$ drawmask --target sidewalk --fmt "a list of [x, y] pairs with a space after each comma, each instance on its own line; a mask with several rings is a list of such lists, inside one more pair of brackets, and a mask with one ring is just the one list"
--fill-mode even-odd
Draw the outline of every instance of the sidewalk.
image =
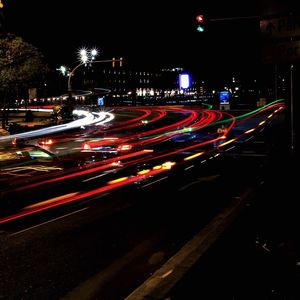
[[[260, 175], [258, 183], [258, 187], [245, 203], [245, 207], [234, 221], [225, 229], [213, 245], [210, 238], [203, 240], [203, 246], [212, 245], [205, 253], [192, 244], [187, 245], [187, 250], [192, 251], [193, 257], [183, 254], [175, 255], [146, 281], [125, 299], [132, 300], [150, 299], [161, 300], [175, 300], [198, 299], [212, 300], [216, 299], [229, 300], [295, 300], [300, 298], [300, 220], [298, 206], [299, 191], [297, 190], [299, 182], [296, 166], [296, 155], [290, 156], [286, 141], [276, 138], [277, 142], [272, 153], [263, 165], [262, 169], [257, 171]], [[199, 260], [194, 264], [194, 255], [199, 255]], [[219, 216], [218, 220], [222, 220], [224, 216]]]
[[291, 158], [286, 160], [282, 159], [276, 165], [269, 169], [266, 180], [261, 189], [249, 206], [240, 216], [237, 220], [213, 247], [201, 259], [172, 290], [168, 295], [169, 299], [175, 300], [194, 299], [238, 299], [291, 300], [300, 299], [300, 236], [299, 232], [300, 224], [299, 212], [297, 208], [298, 193], [296, 176], [292, 175], [296, 168], [295, 161]]

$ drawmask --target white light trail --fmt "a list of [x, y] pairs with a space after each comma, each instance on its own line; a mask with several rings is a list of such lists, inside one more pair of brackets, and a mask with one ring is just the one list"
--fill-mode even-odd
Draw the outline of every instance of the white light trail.
[[40, 129], [6, 136], [0, 137], [0, 141], [10, 140], [16, 138], [28, 138], [35, 137], [47, 134], [50, 134], [67, 130], [77, 128], [94, 124], [98, 125], [106, 123], [110, 121], [114, 118], [114, 114], [107, 112], [102, 112], [98, 113], [94, 112], [92, 113], [88, 111], [82, 110], [74, 110], [73, 114], [83, 118], [64, 124], [52, 126], [45, 128]]

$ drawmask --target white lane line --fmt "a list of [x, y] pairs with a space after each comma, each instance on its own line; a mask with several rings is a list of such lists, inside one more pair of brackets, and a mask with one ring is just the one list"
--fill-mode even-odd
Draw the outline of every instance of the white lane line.
[[[254, 194], [251, 190], [247, 190], [240, 196], [241, 200], [234, 201], [227, 207], [217, 215], [199, 232], [190, 240], [177, 252], [171, 257], [147, 279], [123, 300], [159, 299], [170, 299], [166, 297], [170, 292], [184, 277], [199, 260], [209, 249], [235, 220], [241, 213], [245, 207], [248, 199]], [[76, 298], [68, 298], [72, 300]]]
[[90, 208], [88, 207], [86, 207], [81, 209], [70, 213], [56, 218], [42, 223], [36, 225], [22, 230], [14, 233], [12, 234], [10, 234], [10, 236], [14, 236], [30, 230], [46, 224], [49, 223], [53, 222], [55, 221], [66, 217], [80, 212], [86, 210]]
[[145, 188], [143, 187], [149, 186], [156, 183], [168, 178], [168, 176], [166, 176], [162, 178], [147, 184], [143, 185], [142, 188]]
[[107, 175], [109, 173], [104, 173], [93, 177], [91, 177], [82, 181], [83, 182], [87, 182], [93, 180], [94, 180], [103, 176]]
[[229, 148], [224, 151], [229, 151], [235, 148], [237, 146], [233, 146]]
[[194, 165], [190, 165], [192, 166], [187, 167], [184, 169], [185, 171], [190, 169], [194, 167]]

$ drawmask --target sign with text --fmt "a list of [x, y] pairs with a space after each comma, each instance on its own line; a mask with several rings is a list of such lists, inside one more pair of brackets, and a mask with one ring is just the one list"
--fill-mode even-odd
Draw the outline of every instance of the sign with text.
[[179, 74], [179, 88], [182, 89], [186, 89], [190, 87], [190, 75], [188, 74]]
[[291, 63], [300, 62], [300, 41], [291, 41], [287, 42], [270, 43], [263, 45], [262, 50], [262, 57], [263, 63]]
[[269, 39], [284, 38], [298, 36], [300, 35], [300, 17], [296, 16], [285, 16], [287, 17], [283, 17], [274, 19], [269, 19], [261, 20], [260, 23], [260, 29], [262, 37]]
[[228, 91], [221, 91], [219, 95], [221, 105], [222, 104], [229, 104], [230, 99], [231, 97], [231, 93]]

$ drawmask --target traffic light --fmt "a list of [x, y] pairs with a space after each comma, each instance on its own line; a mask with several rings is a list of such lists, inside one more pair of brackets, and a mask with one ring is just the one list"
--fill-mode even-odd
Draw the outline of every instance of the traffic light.
[[204, 22], [205, 20], [203, 15], [197, 15], [196, 18], [197, 25], [196, 30], [199, 32], [204, 32]]
[[113, 57], [112, 60], [112, 67], [115, 67], [115, 57]]
[[120, 66], [121, 68], [123, 65], [123, 57], [120, 57], [120, 62], [119, 60]]

